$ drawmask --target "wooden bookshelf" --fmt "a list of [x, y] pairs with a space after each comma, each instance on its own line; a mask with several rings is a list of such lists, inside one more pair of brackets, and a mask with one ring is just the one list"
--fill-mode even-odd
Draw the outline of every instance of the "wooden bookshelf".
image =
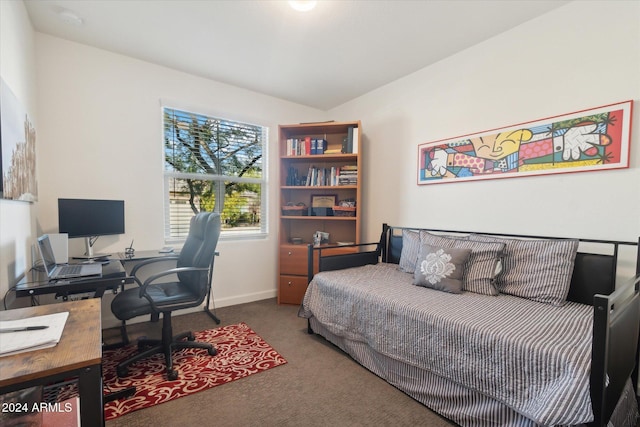
[[[279, 254], [278, 283], [278, 304], [300, 304], [307, 286], [307, 245], [313, 242], [313, 236], [316, 231], [329, 233], [329, 245], [344, 242], [360, 243], [361, 199], [362, 178], [361, 157], [362, 130], [360, 121], [284, 125], [279, 126], [280, 183]], [[342, 201], [354, 202], [356, 210], [353, 216], [338, 216], [339, 212], [319, 212], [312, 209], [312, 200], [327, 199], [321, 196], [331, 196], [338, 204]], [[301, 208], [304, 203], [304, 210], [283, 210], [282, 206], [297, 206]], [[294, 244], [291, 238], [299, 238], [302, 242]], [[322, 145], [322, 153], [317, 149], [318, 145]]]

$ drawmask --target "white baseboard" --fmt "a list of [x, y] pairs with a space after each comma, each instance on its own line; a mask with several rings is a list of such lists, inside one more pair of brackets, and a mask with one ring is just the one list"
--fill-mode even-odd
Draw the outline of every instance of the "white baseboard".
[[[248, 294], [239, 295], [227, 298], [215, 299], [210, 303], [210, 310], [214, 310], [214, 308], [218, 308], [246, 303], [273, 298], [277, 296], [277, 292], [274, 288], [273, 290], [259, 292]], [[111, 314], [107, 319], [104, 315], [103, 318], [102, 327], [105, 328], [119, 327], [122, 323]], [[176, 316], [189, 313], [193, 313], [203, 311], [204, 304], [200, 306], [177, 311], [172, 315]], [[133, 324], [149, 321], [149, 316], [140, 316], [126, 322], [128, 324]]]
[[219, 308], [229, 306], [252, 302], [276, 297], [277, 293], [276, 288], [271, 290], [241, 295], [232, 296], [234, 297], [222, 298], [213, 300], [210, 309], [214, 309], [214, 306]]

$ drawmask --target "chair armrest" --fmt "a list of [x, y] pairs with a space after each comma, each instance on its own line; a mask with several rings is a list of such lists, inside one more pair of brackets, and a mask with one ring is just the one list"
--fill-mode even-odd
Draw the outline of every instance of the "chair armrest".
[[148, 265], [160, 262], [171, 260], [178, 260], [178, 255], [173, 255], [171, 256], [165, 256], [154, 258], [153, 258], [138, 262], [131, 271], [131, 276], [135, 277], [137, 272], [139, 269]]
[[167, 270], [161, 272], [150, 276], [144, 282], [141, 286], [139, 292], [140, 297], [146, 297], [153, 305], [153, 300], [146, 292], [146, 288], [155, 281], [160, 278], [171, 275], [183, 272], [190, 272], [207, 271], [210, 269], [207, 267], [203, 267], [199, 268], [195, 267], [180, 267], [178, 268], [174, 268]]

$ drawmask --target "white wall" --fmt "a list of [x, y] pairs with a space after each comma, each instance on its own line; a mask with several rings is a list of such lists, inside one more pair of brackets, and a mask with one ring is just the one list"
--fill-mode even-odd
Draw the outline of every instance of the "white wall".
[[[438, 63], [369, 93], [329, 112], [332, 117], [354, 117], [362, 120], [364, 139], [364, 223], [367, 239], [376, 240], [382, 222], [397, 225], [636, 241], [640, 233], [640, 103], [640, 3], [628, 1], [575, 1]], [[467, 134], [622, 101], [635, 100], [630, 169], [422, 186], [417, 185], [417, 146], [422, 143]]]
[[[277, 124], [325, 119], [324, 112], [194, 76], [123, 56], [38, 33], [36, 38], [40, 119], [39, 128], [38, 165], [41, 178], [39, 223], [44, 232], [55, 232], [57, 228], [57, 197], [115, 198], [125, 200], [126, 234], [121, 236], [103, 236], [98, 239], [95, 249], [99, 252], [121, 252], [135, 238], [135, 249], [153, 249], [163, 247], [163, 168], [161, 100], [173, 101], [170, 105], [269, 127], [268, 180], [275, 185], [269, 186], [269, 237], [265, 239], [234, 241], [221, 241], [214, 271], [214, 288], [215, 302], [217, 307], [272, 297], [276, 295], [277, 235], [278, 196], [277, 187]], [[81, 239], [70, 239], [70, 254], [80, 254], [83, 250]], [[105, 316], [110, 314], [108, 297], [103, 304]]]
[[[36, 105], [34, 36], [32, 28], [23, 3], [14, 1], [1, 1], [0, 6], [0, 75], [25, 110], [38, 133]], [[38, 204], [16, 201], [0, 200], [0, 298], [4, 297], [8, 289], [16, 283], [25, 270], [31, 267], [31, 246], [35, 236], [35, 214]], [[36, 135], [36, 144], [39, 144], [39, 134]], [[0, 304], [0, 310], [4, 306]]]

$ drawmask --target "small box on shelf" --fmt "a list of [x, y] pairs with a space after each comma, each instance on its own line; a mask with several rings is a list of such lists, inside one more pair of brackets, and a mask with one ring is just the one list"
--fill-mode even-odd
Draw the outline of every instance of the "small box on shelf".
[[282, 215], [285, 216], [307, 216], [308, 208], [304, 205], [300, 206], [294, 205], [284, 205], [286, 206], [282, 206]]
[[339, 217], [355, 217], [356, 215], [356, 207], [342, 206], [334, 206], [332, 210], [333, 210], [333, 215]]

